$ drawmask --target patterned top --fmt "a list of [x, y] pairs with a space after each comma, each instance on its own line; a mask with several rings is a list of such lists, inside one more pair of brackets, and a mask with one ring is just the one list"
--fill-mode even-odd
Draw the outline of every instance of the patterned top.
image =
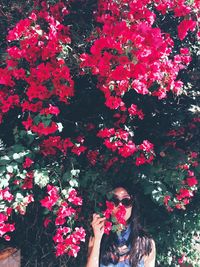
[[[118, 246], [121, 247], [125, 246], [130, 234], [130, 225], [129, 225], [126, 230], [122, 231], [119, 235], [118, 233]], [[127, 259], [123, 261], [121, 261], [116, 264], [111, 263], [106, 266], [107, 265], [100, 264], [100, 266], [98, 267], [131, 267], [128, 259]], [[142, 259], [139, 263], [137, 267], [144, 267], [144, 260]], [[129, 250], [130, 252], [130, 247], [129, 245], [126, 251], [127, 254]]]
[[[119, 262], [116, 264], [112, 264], [112, 263], [106, 266], [101, 264], [100, 263], [100, 267], [131, 267], [129, 263], [129, 261], [121, 261], [123, 262]], [[141, 260], [138, 265], [138, 267], [144, 267], [144, 262], [145, 261]]]

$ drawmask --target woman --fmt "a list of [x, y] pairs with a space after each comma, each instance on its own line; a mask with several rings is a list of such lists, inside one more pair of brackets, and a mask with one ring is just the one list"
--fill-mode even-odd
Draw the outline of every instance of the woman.
[[113, 191], [113, 198], [111, 201], [114, 203], [115, 207], [113, 211], [115, 213], [118, 209], [120, 205], [125, 206], [126, 210], [125, 219], [126, 223], [125, 230], [122, 230], [119, 234], [111, 232], [108, 236], [104, 234], [104, 226], [105, 218], [100, 217], [98, 214], [93, 214], [93, 219], [91, 224], [93, 229], [94, 236], [90, 238], [89, 242], [88, 257], [86, 267], [132, 267], [155, 267], [155, 257], [156, 253], [155, 248], [155, 244], [153, 240], [147, 234], [142, 228], [139, 223], [137, 202], [134, 196], [130, 193], [128, 188], [117, 186]]

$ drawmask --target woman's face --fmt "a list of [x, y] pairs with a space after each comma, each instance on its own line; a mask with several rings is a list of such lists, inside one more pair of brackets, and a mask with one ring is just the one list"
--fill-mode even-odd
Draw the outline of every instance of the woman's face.
[[[126, 190], [122, 187], [118, 187], [113, 190], [114, 197], [120, 200], [127, 199], [131, 199], [131, 197]], [[125, 221], [129, 221], [127, 220], [131, 217], [132, 209], [132, 202], [131, 205], [127, 207], [127, 206], [124, 205], [126, 209], [125, 220]], [[115, 207], [114, 212], [117, 211], [118, 208], [121, 203], [119, 205]]]

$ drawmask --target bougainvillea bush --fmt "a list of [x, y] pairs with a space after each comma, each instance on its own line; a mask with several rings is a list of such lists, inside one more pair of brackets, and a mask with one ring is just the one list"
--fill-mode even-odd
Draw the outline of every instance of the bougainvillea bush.
[[[0, 149], [0, 235], [4, 244], [21, 247], [23, 261], [29, 252], [28, 247], [36, 248], [25, 266], [40, 265], [46, 259], [46, 265], [85, 266], [88, 237], [91, 233], [90, 222], [93, 211], [102, 213], [103, 208], [109, 219], [112, 212], [112, 202], [106, 202], [105, 195], [116, 183], [128, 184], [133, 188], [141, 203], [141, 218], [157, 243], [157, 266], [178, 266], [182, 263], [191, 263], [195, 266], [199, 266], [199, 259], [195, 249], [195, 241], [199, 236], [199, 160], [200, 146], [198, 137], [200, 127], [199, 104], [199, 14], [200, 4], [198, 0], [190, 1], [179, 0], [161, 1], [142, 0], [128, 1], [85, 1], [77, 0], [61, 1], [28, 1], [26, 5], [15, 3], [9, 5], [3, 1], [1, 5], [2, 17], [6, 27], [1, 24], [3, 31], [0, 76]], [[122, 211], [116, 220], [107, 222], [107, 234], [115, 228], [117, 222], [123, 224]], [[23, 243], [18, 239], [23, 236]]]

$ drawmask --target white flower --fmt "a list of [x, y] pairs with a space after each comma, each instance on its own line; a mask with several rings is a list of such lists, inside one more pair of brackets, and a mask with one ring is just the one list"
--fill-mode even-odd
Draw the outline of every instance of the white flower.
[[18, 174], [19, 177], [23, 179], [25, 179], [26, 175], [27, 175], [27, 171], [25, 170], [23, 170], [23, 172]]
[[35, 170], [34, 175], [34, 180], [35, 184], [36, 184], [41, 188], [45, 187], [49, 182], [49, 178], [48, 173], [47, 171], [40, 172], [37, 170]]
[[23, 201], [24, 196], [20, 193], [18, 192], [15, 197], [15, 201], [19, 202]]
[[1, 178], [0, 181], [0, 189], [5, 188], [9, 186], [9, 182], [8, 182], [10, 178], [10, 177], [9, 175], [9, 179], [5, 179], [8, 177], [4, 178]]
[[62, 132], [63, 128], [63, 127], [62, 123], [58, 122], [60, 123], [57, 123], [59, 133], [60, 132]]
[[67, 199], [69, 195], [68, 192], [69, 191], [65, 189], [64, 188], [61, 192], [63, 196]]
[[13, 159], [16, 160], [20, 158], [25, 156], [28, 152], [26, 151], [25, 151], [18, 153], [14, 153], [13, 155]]
[[78, 183], [77, 180], [73, 179], [69, 179], [71, 180], [69, 182], [70, 186], [74, 187], [78, 187]]
[[71, 172], [72, 176], [76, 176], [77, 177], [79, 175], [80, 171], [79, 169], [72, 169]]
[[6, 155], [4, 156], [3, 157], [2, 155], [1, 160], [10, 160], [10, 158]]
[[7, 172], [13, 173], [13, 167], [11, 166], [7, 166], [6, 168]]

